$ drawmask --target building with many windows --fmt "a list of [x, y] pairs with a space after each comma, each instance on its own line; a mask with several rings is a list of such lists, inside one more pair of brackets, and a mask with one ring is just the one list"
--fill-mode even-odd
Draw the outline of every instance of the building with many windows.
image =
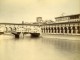
[[22, 31], [24, 30], [20, 30], [24, 28], [25, 32], [29, 32], [31, 27], [40, 27], [42, 32], [42, 33], [53, 34], [65, 34], [76, 35], [80, 35], [80, 14], [76, 14], [74, 15], [70, 15], [58, 17], [55, 18], [56, 21], [55, 22], [49, 21], [53, 23], [46, 23], [42, 22], [41, 24], [42, 18], [43, 17], [38, 17], [37, 20], [38, 23], [29, 24], [19, 23], [0, 23], [0, 33], [1, 31], [8, 32], [14, 30], [18, 31]]
[[72, 35], [80, 34], [80, 14], [74, 14], [76, 15], [71, 15], [58, 17], [55, 18], [56, 21], [52, 24], [43, 24], [41, 28], [43, 33], [47, 33], [58, 34], [72, 34], [70, 35], [74, 34]]

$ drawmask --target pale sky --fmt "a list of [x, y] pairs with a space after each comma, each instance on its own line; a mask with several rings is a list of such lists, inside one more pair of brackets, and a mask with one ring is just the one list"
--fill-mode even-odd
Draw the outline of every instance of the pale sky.
[[0, 0], [0, 23], [3, 22], [20, 23], [23, 21], [28, 22], [35, 22], [36, 21], [36, 17], [43, 17], [43, 20], [50, 20], [48, 19], [53, 20], [54, 20], [55, 17], [61, 16], [62, 13], [64, 13], [64, 15], [79, 14], [80, 12], [80, 0]]

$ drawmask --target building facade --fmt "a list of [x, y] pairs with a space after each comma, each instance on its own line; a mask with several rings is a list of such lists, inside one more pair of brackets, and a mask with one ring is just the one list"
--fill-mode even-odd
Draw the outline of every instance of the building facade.
[[56, 21], [52, 24], [43, 24], [41, 28], [42, 29], [42, 33], [55, 34], [69, 34], [73, 35], [71, 34], [76, 35], [76, 34], [80, 35], [80, 14], [74, 14], [76, 15], [71, 15], [58, 17], [55, 18]]
[[[36, 27], [40, 27], [41, 29], [41, 31], [44, 35], [44, 33], [49, 34], [65, 34], [76, 35], [80, 35], [80, 14], [74, 14], [76, 15], [72, 15], [57, 17], [54, 19], [57, 20], [53, 23], [48, 24], [50, 23], [46, 24], [48, 23], [43, 24], [45, 23], [39, 24], [40, 23], [36, 24], [30, 24], [16, 23], [0, 23], [0, 32], [4, 31], [5, 32], [12, 32], [10, 31], [14, 30], [18, 32], [29, 32], [31, 27], [34, 27], [32, 28]], [[42, 20], [42, 17], [39, 17], [38, 20]]]
[[16, 23], [0, 23], [0, 32], [5, 32], [5, 33], [14, 31], [19, 32], [30, 32], [31, 29], [30, 28], [34, 27], [32, 28], [38, 27], [38, 25], [32, 24], [28, 24]]

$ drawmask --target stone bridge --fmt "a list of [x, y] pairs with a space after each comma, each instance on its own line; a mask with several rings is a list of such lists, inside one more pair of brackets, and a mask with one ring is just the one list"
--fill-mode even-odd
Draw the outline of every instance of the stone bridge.
[[20, 24], [16, 23], [18, 24], [14, 23], [0, 23], [0, 32], [5, 32], [5, 33], [14, 31], [19, 32], [30, 32], [30, 28], [33, 27], [33, 28], [38, 27], [38, 25], [30, 24]]
[[13, 34], [18, 33], [16, 34], [20, 33], [19, 34], [21, 33], [26, 34], [31, 32], [31, 28], [36, 28], [40, 26], [33, 24], [26, 24], [14, 23], [0, 23], [0, 34], [1, 34], [5, 33], [3, 34], [8, 33], [15, 33]]

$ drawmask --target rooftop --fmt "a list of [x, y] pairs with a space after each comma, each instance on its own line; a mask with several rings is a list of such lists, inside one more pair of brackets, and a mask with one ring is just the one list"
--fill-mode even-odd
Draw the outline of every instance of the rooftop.
[[66, 17], [75, 16], [80, 15], [80, 14], [72, 14], [74, 15], [69, 15], [65, 16], [55, 17], [55, 19], [60, 18]]

